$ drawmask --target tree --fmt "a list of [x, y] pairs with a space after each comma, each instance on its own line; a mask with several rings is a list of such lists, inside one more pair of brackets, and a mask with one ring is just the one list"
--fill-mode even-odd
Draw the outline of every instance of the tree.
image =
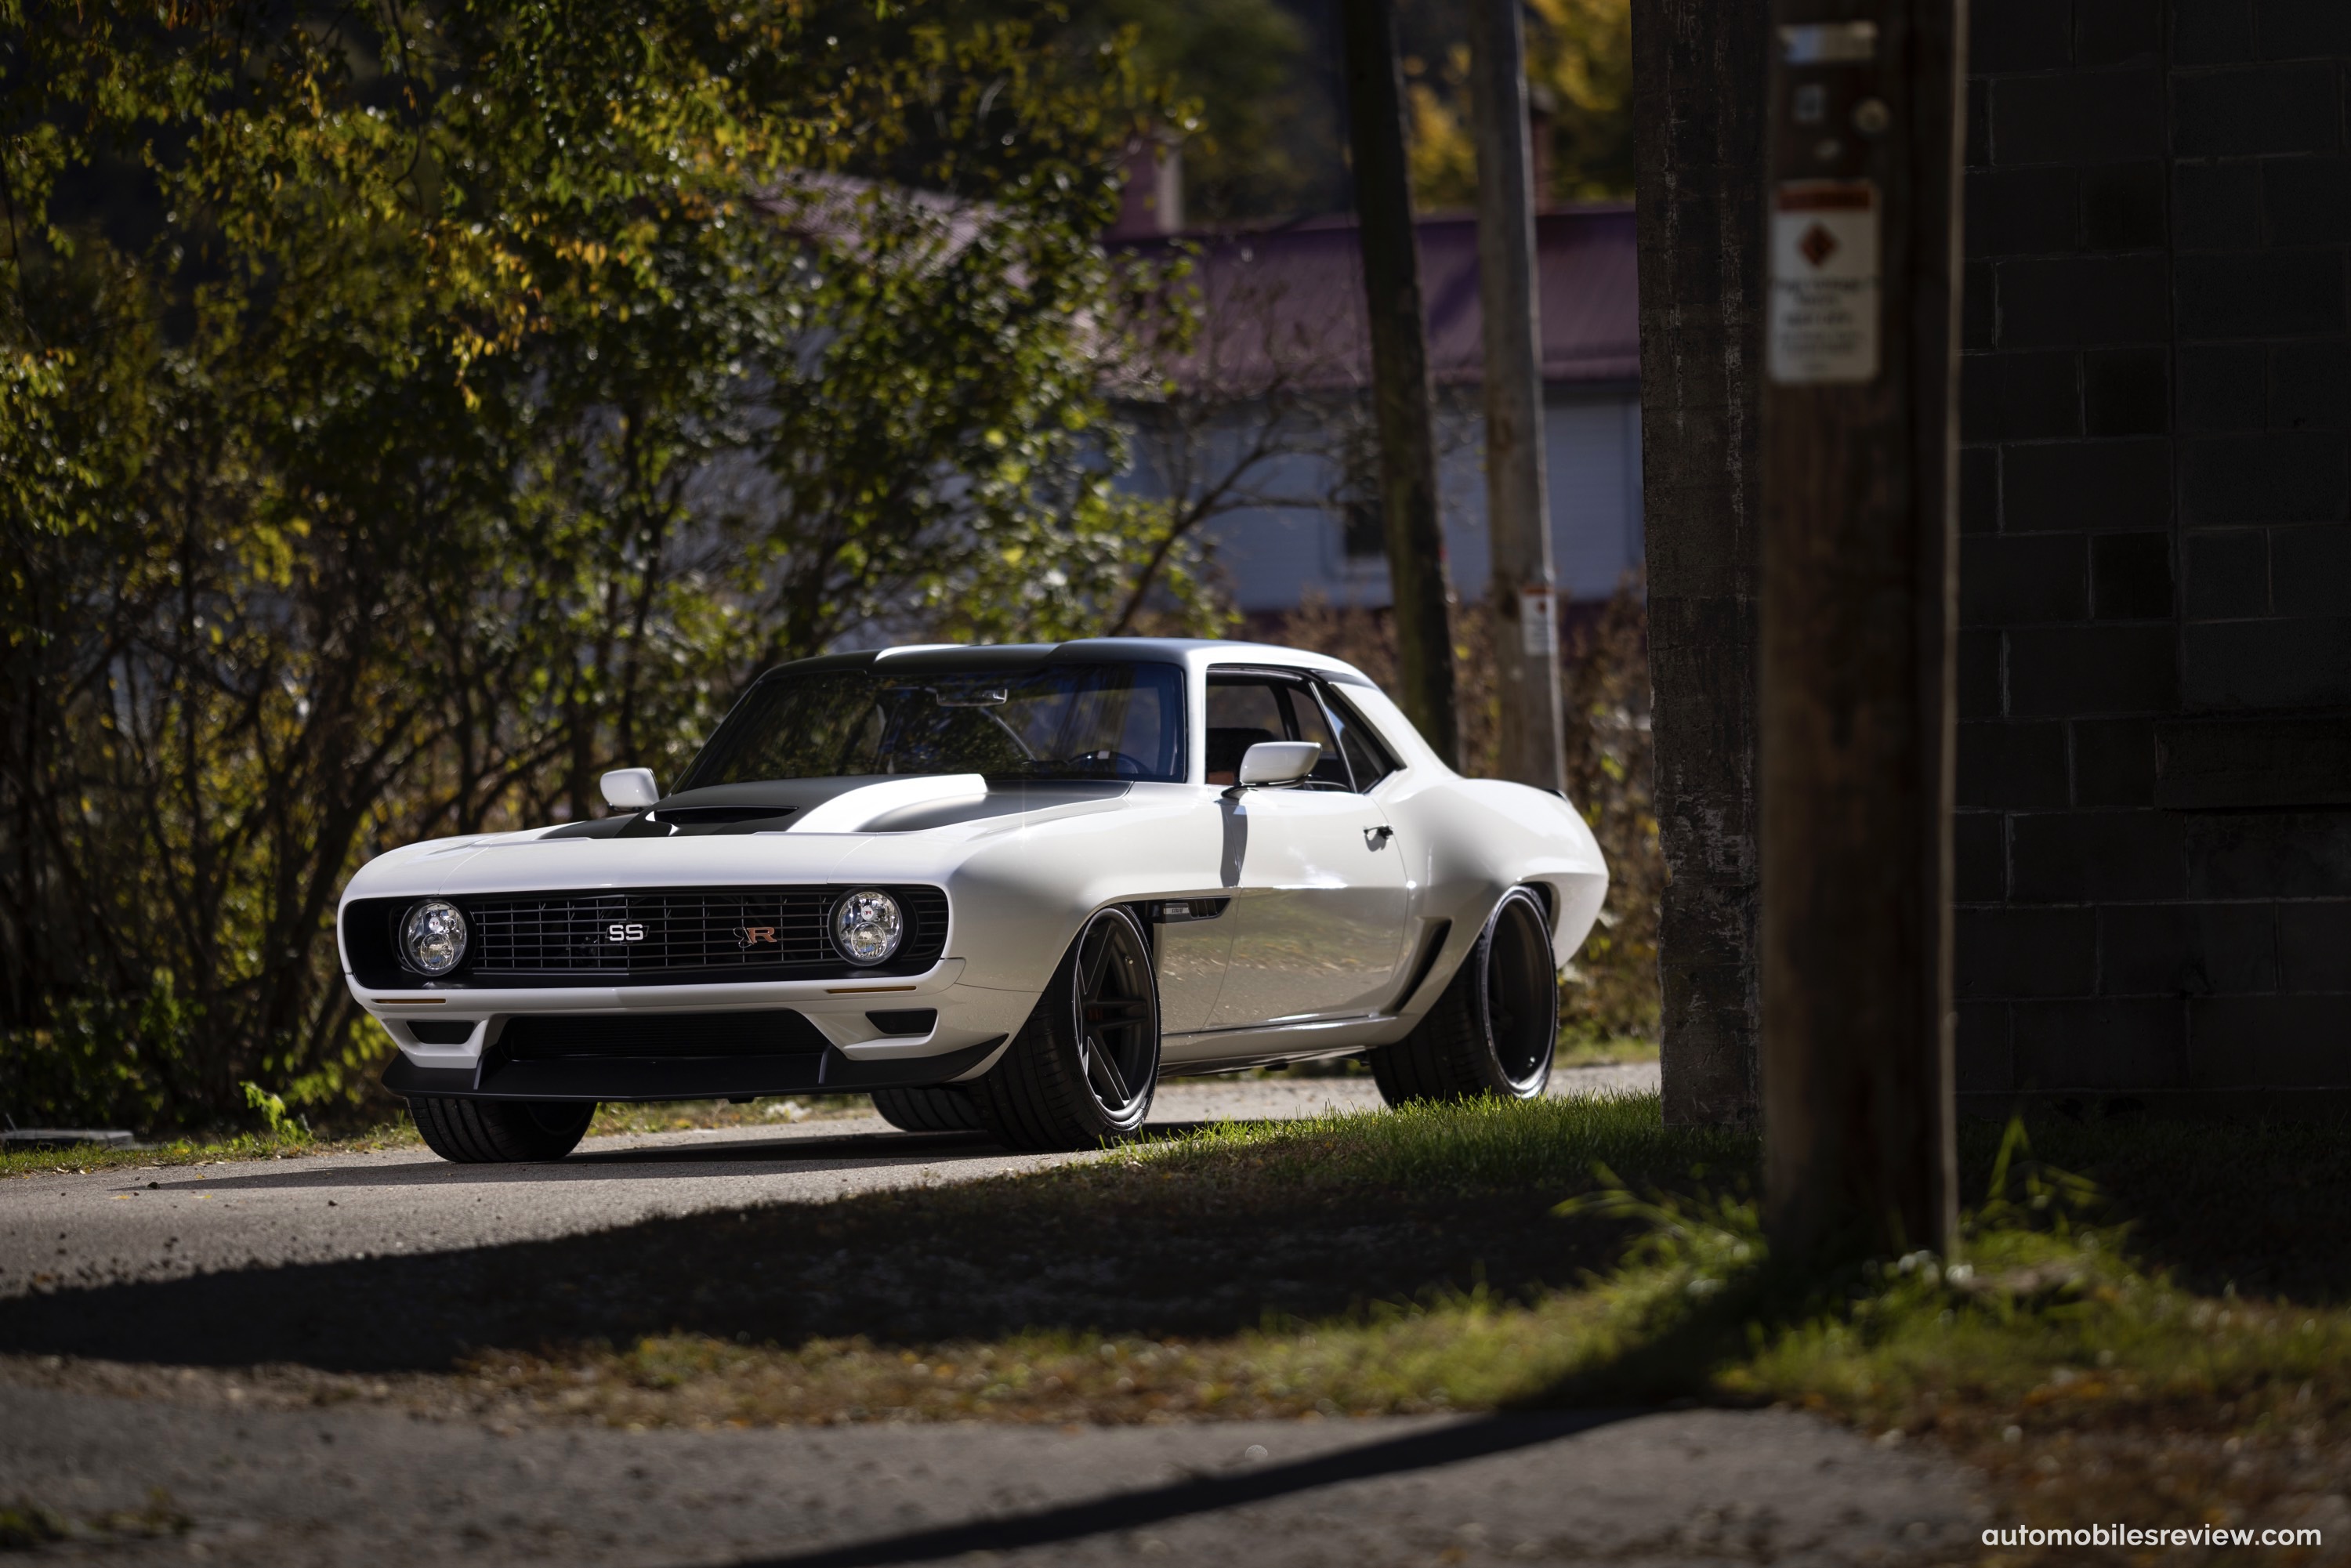
[[6, 708], [0, 728], [0, 1099], [16, 1115], [116, 1116], [152, 1126], [232, 1115], [250, 1078], [324, 1109], [358, 1103], [387, 1044], [343, 995], [330, 930], [338, 889], [355, 864], [390, 843], [589, 812], [596, 771], [624, 760], [674, 773], [738, 685], [766, 662], [901, 631], [1058, 635], [1103, 625], [1164, 538], [1166, 512], [1115, 492], [1124, 447], [1107, 417], [1105, 381], [1185, 329], [1159, 272], [1100, 255], [1125, 138], [1169, 109], [1123, 49], [1059, 50], [1018, 19], [970, 25], [952, 9], [647, 1], [632, 31], [562, 0], [284, 13], [238, 0], [154, 16], [100, 5], [31, 15], [9, 0], [0, 14], [9, 252], [0, 279], [0, 484]]
[[[1538, 203], [1630, 198], [1634, 171], [1631, 116], [1632, 68], [1630, 0], [1523, 0], [1528, 12], [1526, 73], [1533, 102], [1544, 117], [1545, 144], [1536, 148], [1537, 166], [1549, 173], [1537, 193]], [[1468, 206], [1476, 200], [1477, 166], [1467, 99], [1469, 62], [1467, 45], [1429, 30], [1410, 86], [1415, 191], [1427, 206]]]

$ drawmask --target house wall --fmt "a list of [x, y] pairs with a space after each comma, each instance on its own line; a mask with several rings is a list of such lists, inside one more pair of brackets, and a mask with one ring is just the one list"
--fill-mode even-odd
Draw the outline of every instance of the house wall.
[[[1555, 571], [1563, 597], [1604, 599], [1642, 564], [1638, 399], [1633, 389], [1556, 392], [1546, 401], [1545, 434]], [[1290, 611], [1313, 593], [1336, 605], [1385, 606], [1390, 599], [1384, 562], [1346, 557], [1339, 501], [1345, 490], [1340, 465], [1332, 456], [1301, 454], [1280, 459], [1253, 483], [1257, 494], [1299, 498], [1303, 504], [1253, 507], [1222, 514], [1207, 529], [1241, 611], [1257, 613]], [[1458, 591], [1469, 598], [1482, 594], [1489, 569], [1482, 456], [1482, 419], [1472, 413], [1440, 417], [1440, 490], [1449, 573]], [[1146, 490], [1160, 481], [1139, 471], [1136, 483]]]

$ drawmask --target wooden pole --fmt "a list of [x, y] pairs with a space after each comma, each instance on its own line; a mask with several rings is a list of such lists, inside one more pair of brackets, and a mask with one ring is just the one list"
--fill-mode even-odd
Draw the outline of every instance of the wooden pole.
[[1490, 589], [1499, 705], [1499, 772], [1503, 778], [1543, 789], [1559, 789], [1563, 779], [1558, 626], [1547, 499], [1538, 293], [1535, 283], [1535, 212], [1520, 0], [1474, 0], [1471, 5], [1472, 99], [1478, 154], [1479, 275], [1483, 343], [1486, 476], [1492, 570]]
[[1400, 706], [1447, 765], [1458, 765], [1455, 687], [1442, 536], [1438, 517], [1431, 390], [1403, 131], [1401, 79], [1390, 0], [1343, 0], [1342, 28], [1362, 256], [1367, 299], [1384, 533], [1402, 683]]
[[1950, 963], [1956, 571], [1954, 392], [1959, 298], [1959, 182], [1966, 0], [1774, 0], [1770, 124], [1761, 679], [1763, 1078], [1768, 1225], [1781, 1255], [1804, 1259], [1949, 1249], [1955, 1234]]

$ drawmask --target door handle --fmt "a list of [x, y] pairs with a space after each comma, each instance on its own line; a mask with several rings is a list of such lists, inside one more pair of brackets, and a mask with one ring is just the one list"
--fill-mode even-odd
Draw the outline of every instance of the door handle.
[[1375, 852], [1384, 847], [1394, 834], [1393, 827], [1385, 825], [1363, 829], [1367, 849]]

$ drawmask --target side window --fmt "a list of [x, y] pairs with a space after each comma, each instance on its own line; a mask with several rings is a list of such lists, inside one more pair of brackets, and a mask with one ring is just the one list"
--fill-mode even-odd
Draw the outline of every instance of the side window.
[[1353, 791], [1354, 786], [1338, 739], [1311, 688], [1301, 685], [1286, 690], [1293, 716], [1295, 739], [1318, 742], [1322, 749], [1319, 759], [1305, 787]]
[[1359, 716], [1337, 692], [1325, 687], [1322, 693], [1332, 723], [1338, 727], [1340, 746], [1353, 769], [1356, 788], [1366, 792], [1399, 767], [1371, 726]]
[[1288, 738], [1288, 727], [1280, 696], [1274, 685], [1261, 680], [1211, 678], [1207, 694], [1206, 782], [1212, 785], [1235, 784], [1241, 757], [1251, 745]]

